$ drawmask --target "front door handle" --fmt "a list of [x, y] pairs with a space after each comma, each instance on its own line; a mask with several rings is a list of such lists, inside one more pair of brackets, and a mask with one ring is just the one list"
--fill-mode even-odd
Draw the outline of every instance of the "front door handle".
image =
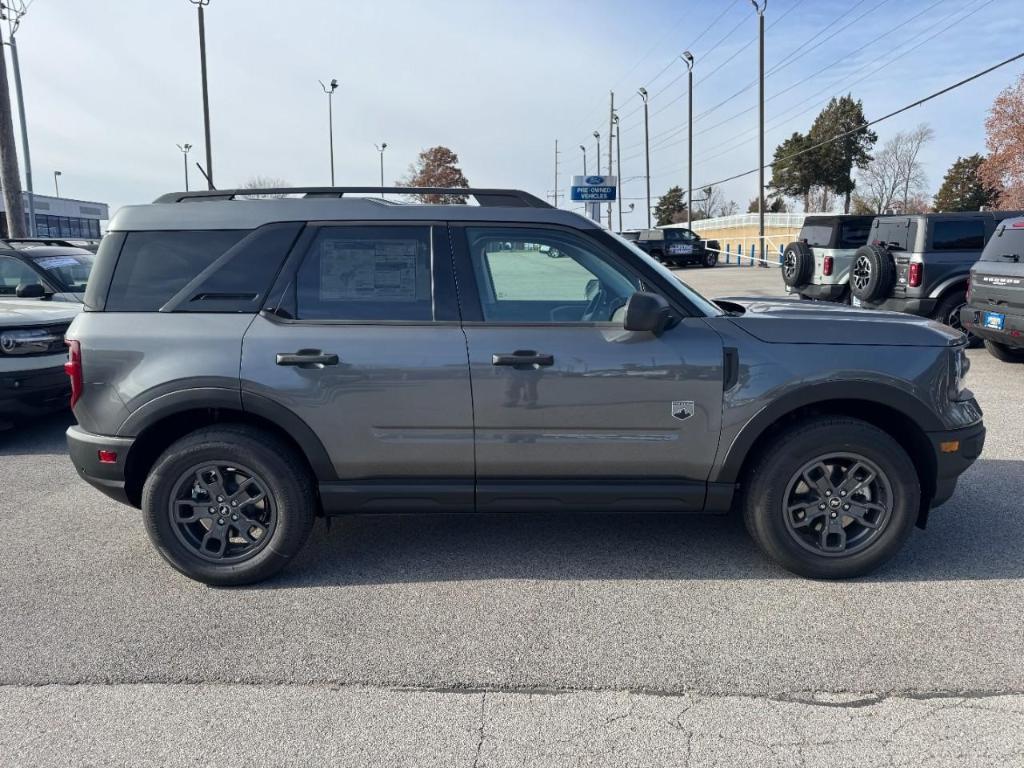
[[496, 353], [492, 355], [492, 365], [498, 366], [533, 367], [551, 366], [555, 363], [553, 355], [536, 352], [532, 350], [517, 350], [511, 353]]
[[324, 353], [318, 349], [301, 349], [294, 353], [277, 353], [276, 358], [276, 364], [282, 366], [294, 366], [309, 369], [318, 369], [328, 365], [336, 365], [340, 362], [338, 355], [333, 353]]

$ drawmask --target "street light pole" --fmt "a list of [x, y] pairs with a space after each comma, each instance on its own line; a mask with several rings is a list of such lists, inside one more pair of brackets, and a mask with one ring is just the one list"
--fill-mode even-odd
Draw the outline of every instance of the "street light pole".
[[185, 192], [189, 191], [188, 155], [188, 154], [192, 147], [188, 142], [184, 144], [176, 144], [177, 148], [183, 153], [185, 184]]
[[593, 133], [596, 145], [596, 163], [597, 161], [596, 175], [600, 175], [601, 172], [600, 167], [600, 133], [596, 129]]
[[384, 152], [388, 145], [386, 142], [382, 142], [381, 145], [375, 145], [375, 147], [379, 153], [380, 161], [380, 185], [382, 189], [384, 186]]
[[[610, 91], [609, 133], [608, 136], [608, 162], [609, 176], [615, 175], [615, 169], [613, 166], [613, 135], [616, 129], [614, 128], [615, 106], [614, 92]], [[606, 208], [607, 212], [607, 227], [610, 232], [612, 229], [612, 203], [609, 201]], [[619, 196], [618, 182], [616, 184], [616, 196]], [[622, 175], [620, 170], [619, 176]]]
[[623, 229], [623, 219], [621, 185], [622, 178], [621, 161], [621, 140], [620, 133], [619, 116], [616, 111], [613, 115], [613, 120], [615, 131], [616, 157], [616, 166], [618, 170], [617, 183], [617, 200], [618, 222], [618, 230], [620, 234]]
[[587, 174], [586, 147], [582, 144], [578, 146], [581, 149], [583, 157], [583, 175], [586, 176]]
[[687, 204], [687, 227], [692, 228], [692, 168], [693, 148], [692, 144], [693, 130], [693, 73], [694, 57], [690, 51], [684, 51], [681, 57], [688, 69], [688, 181]]
[[18, 54], [15, 35], [24, 11], [24, 5], [21, 13], [7, 9], [8, 14], [14, 14], [9, 19], [10, 28], [9, 43], [11, 52], [16, 98], [19, 110], [22, 146], [25, 166], [26, 198], [28, 213], [28, 235], [33, 238], [36, 234], [36, 226], [34, 208], [34, 196], [30, 154], [22, 86]]
[[212, 154], [209, 107], [205, 34], [204, 7], [209, 5], [210, 0], [189, 0], [193, 5], [197, 6], [202, 88], [206, 158], [205, 176], [206, 176], [209, 190], [214, 190], [212, 162]]
[[333, 116], [332, 107], [333, 95], [338, 86], [338, 81], [335, 79], [331, 79], [329, 86], [324, 84], [323, 81], [318, 81], [328, 98], [329, 134], [330, 168], [331, 186], [335, 186], [335, 168], [333, 144]]
[[55, 190], [55, 197], [60, 198], [59, 184], [58, 179], [63, 173], [59, 170], [55, 170], [53, 174], [54, 178]]
[[761, 264], [766, 267], [765, 254], [765, 205], [764, 194], [765, 184], [764, 179], [765, 157], [765, 123], [764, 119], [765, 87], [764, 53], [765, 47], [765, 24], [764, 17], [768, 0], [751, 0], [759, 18], [759, 162], [758, 185], [759, 239], [759, 255], [762, 260]]
[[642, 87], [637, 91], [643, 100], [644, 122], [645, 169], [646, 191], [647, 221], [647, 228], [651, 229], [651, 205], [650, 182], [649, 130], [648, 93], [646, 88]]

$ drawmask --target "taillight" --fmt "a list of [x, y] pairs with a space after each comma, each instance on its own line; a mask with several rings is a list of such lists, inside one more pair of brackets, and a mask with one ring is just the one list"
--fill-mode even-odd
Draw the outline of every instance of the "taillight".
[[923, 272], [923, 264], [919, 262], [912, 262], [909, 267], [908, 283], [910, 287], [918, 287], [922, 284]]
[[831, 276], [833, 273], [833, 266], [834, 264], [832, 256], [823, 256], [823, 272], [824, 276]]
[[77, 403], [81, 396], [83, 391], [83, 383], [82, 364], [80, 342], [76, 340], [65, 340], [69, 350], [69, 359], [64, 365], [64, 371], [70, 377], [71, 391], [70, 406], [73, 408]]

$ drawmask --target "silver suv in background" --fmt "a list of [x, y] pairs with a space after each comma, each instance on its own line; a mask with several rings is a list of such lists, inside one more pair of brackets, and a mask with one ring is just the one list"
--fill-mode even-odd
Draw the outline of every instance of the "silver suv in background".
[[[115, 499], [140, 508], [155, 549], [178, 571], [211, 584], [245, 584], [272, 576], [299, 551], [319, 515], [392, 512], [646, 511], [739, 513], [759, 546], [784, 567], [810, 577], [840, 578], [864, 574], [891, 558], [932, 509], [951, 497], [958, 477], [981, 453], [985, 435], [981, 410], [963, 381], [968, 367], [962, 335], [926, 320], [850, 310], [835, 305], [762, 299], [706, 300], [642, 251], [591, 221], [515, 190], [313, 188], [260, 191], [291, 197], [252, 200], [244, 190], [172, 194], [116, 213], [100, 249], [81, 312], [68, 333], [75, 425], [67, 431], [71, 458], [83, 478]], [[382, 193], [474, 196], [477, 205], [406, 205], [380, 198]]]
[[813, 215], [805, 218], [797, 239], [785, 248], [781, 270], [786, 292], [807, 299], [849, 303], [849, 277], [857, 249], [866, 244], [874, 216], [846, 215]]
[[1024, 217], [1004, 220], [998, 226], [995, 234], [988, 242], [979, 261], [971, 269], [967, 305], [961, 312], [961, 318], [965, 329], [982, 339], [988, 352], [1003, 362], [1024, 363], [1024, 260]]

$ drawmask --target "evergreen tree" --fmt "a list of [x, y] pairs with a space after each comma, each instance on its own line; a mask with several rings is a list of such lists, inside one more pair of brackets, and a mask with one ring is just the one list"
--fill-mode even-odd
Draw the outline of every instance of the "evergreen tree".
[[686, 212], [687, 206], [683, 199], [684, 194], [680, 186], [673, 186], [663, 194], [654, 208], [654, 212], [657, 226], [662, 226], [673, 223], [677, 221], [677, 217]]
[[864, 169], [871, 160], [871, 149], [877, 140], [877, 134], [864, 126], [867, 121], [860, 100], [854, 100], [850, 94], [837, 99], [833, 98], [816, 118], [808, 134], [809, 145], [813, 145], [839, 136], [843, 137], [824, 144], [808, 153], [814, 157], [809, 162], [816, 185], [825, 187], [844, 197], [844, 211], [849, 212], [851, 194], [856, 186], [852, 176], [854, 168]]
[[940, 188], [934, 199], [934, 208], [938, 211], [976, 211], [983, 207], [992, 207], [997, 204], [997, 192], [985, 183], [979, 173], [985, 159], [977, 153], [968, 157], [958, 157], [947, 172]]

